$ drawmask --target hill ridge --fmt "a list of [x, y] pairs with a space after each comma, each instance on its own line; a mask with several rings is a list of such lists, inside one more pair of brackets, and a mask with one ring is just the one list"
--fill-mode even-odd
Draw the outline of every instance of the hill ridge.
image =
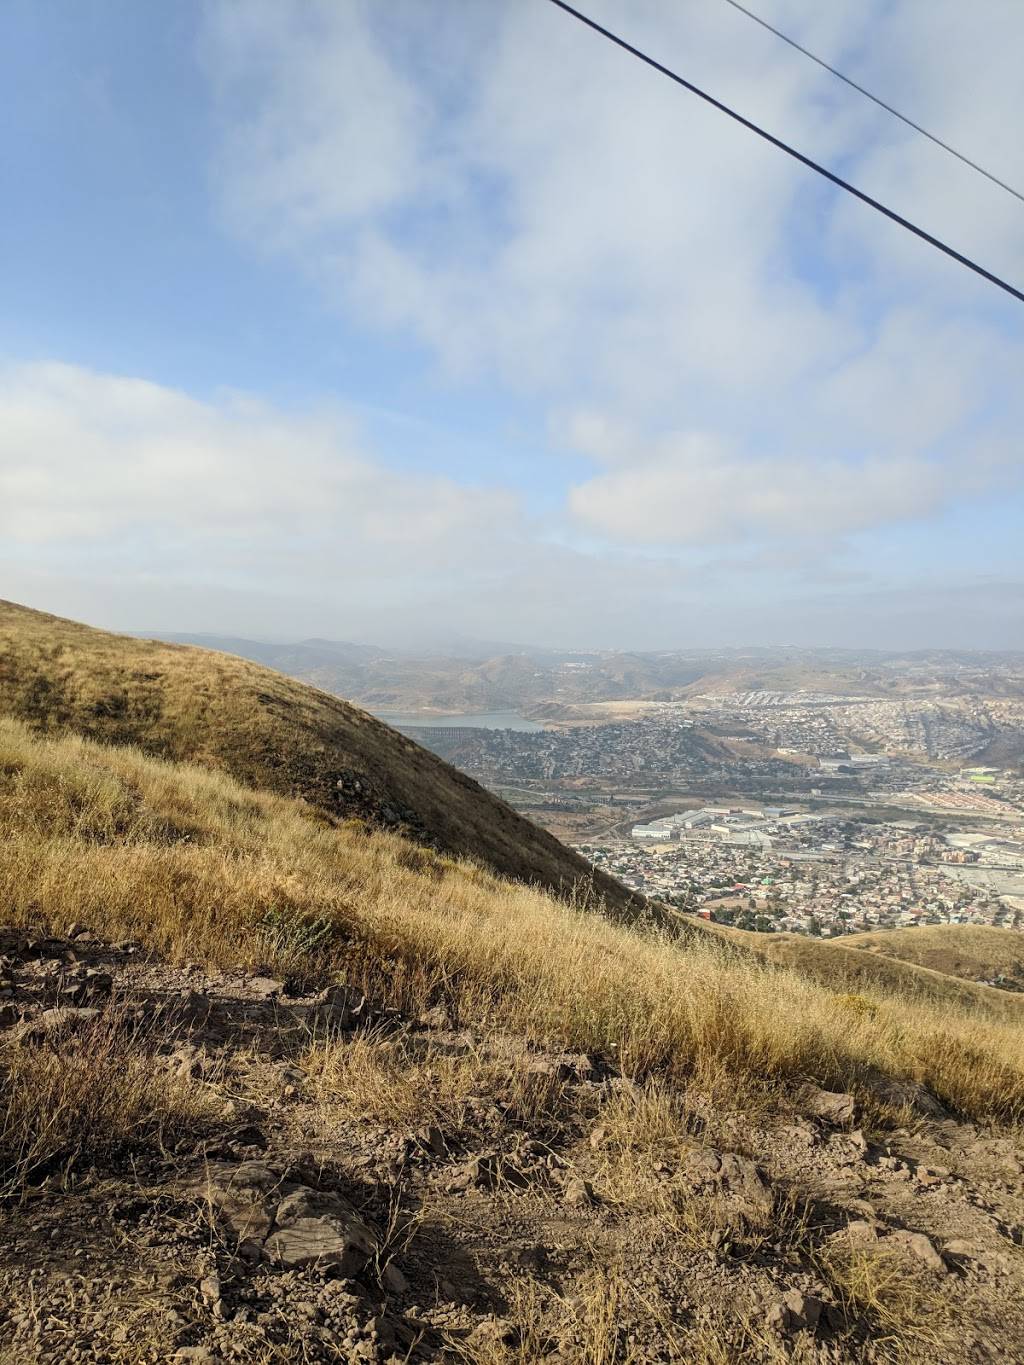
[[0, 599], [0, 712], [7, 712], [43, 733], [71, 731], [108, 744], [133, 744], [158, 757], [191, 761], [225, 772], [249, 786], [304, 799], [332, 818], [358, 818], [405, 832], [418, 841], [451, 854], [476, 859], [503, 876], [539, 885], [563, 897], [593, 893], [614, 913], [627, 919], [652, 915], [667, 924], [670, 917], [588, 863], [471, 779], [353, 704], [243, 658], [183, 644], [141, 639], [102, 630]]

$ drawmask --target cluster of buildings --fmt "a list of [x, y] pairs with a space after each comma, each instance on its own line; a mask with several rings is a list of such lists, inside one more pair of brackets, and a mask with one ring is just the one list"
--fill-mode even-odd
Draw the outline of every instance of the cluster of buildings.
[[775, 839], [790, 832], [796, 826], [813, 820], [812, 816], [779, 807], [752, 809], [721, 805], [673, 814], [649, 823], [634, 825], [630, 836], [637, 841], [663, 841], [681, 838], [697, 840], [716, 839], [726, 845], [770, 849]]
[[724, 781], [744, 771], [762, 778], [791, 778], [794, 766], [782, 759], [746, 760], [735, 756], [727, 747], [708, 738], [691, 719], [676, 714], [629, 721], [532, 732], [466, 729], [440, 742], [430, 740], [430, 746], [443, 757], [493, 786], [513, 781], [568, 782], [584, 779], [623, 785], [646, 785], [686, 781], [695, 778]]
[[[1024, 756], [1024, 705], [1016, 699], [951, 695], [941, 700], [857, 697], [804, 691], [709, 694], [655, 705], [633, 720], [535, 731], [485, 730], [435, 731], [438, 752], [545, 821], [589, 859], [639, 891], [698, 915], [766, 932], [785, 931], [825, 936], [921, 923], [978, 923], [1021, 927], [1024, 920], [1024, 769], [1004, 759], [1017, 741]], [[976, 757], [1001, 738], [1009, 745], [992, 768]], [[670, 812], [639, 822], [638, 812]]]
[[943, 761], [966, 762], [1001, 736], [1019, 735], [1024, 726], [1024, 703], [1017, 700], [971, 696], [941, 699], [882, 699], [852, 696], [838, 696], [796, 691], [789, 693], [738, 693], [695, 697], [686, 703], [686, 711], [701, 723], [741, 727], [781, 753], [827, 757], [852, 745], [871, 754], [902, 754]]
[[[779, 807], [742, 808], [720, 805], [685, 811], [633, 828], [630, 840], [578, 844], [579, 850], [594, 863], [645, 894], [709, 919], [765, 932], [796, 932], [828, 937], [851, 932], [919, 924], [968, 923], [1024, 928], [1024, 827], [1019, 841], [982, 834], [946, 835], [909, 821], [883, 822], [807, 814]], [[1001, 860], [1005, 881], [997, 887], [968, 878], [996, 858]]]

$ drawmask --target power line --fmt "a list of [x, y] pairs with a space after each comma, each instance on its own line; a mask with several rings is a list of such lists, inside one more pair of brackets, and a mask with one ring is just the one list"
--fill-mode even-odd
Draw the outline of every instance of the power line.
[[725, 0], [725, 2], [770, 32], [918, 133], [1023, 203], [1024, 195], [965, 155], [835, 68], [736, 0]]
[[557, 7], [743, 126], [842, 189], [1023, 303], [1024, 293], [832, 172], [756, 124], [642, 51], [561, 0], [549, 0]]

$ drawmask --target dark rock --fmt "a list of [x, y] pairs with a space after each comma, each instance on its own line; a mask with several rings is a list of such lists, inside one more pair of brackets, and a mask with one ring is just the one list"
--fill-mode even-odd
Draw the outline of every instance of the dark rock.
[[880, 1101], [897, 1108], [908, 1108], [921, 1116], [941, 1120], [948, 1120], [950, 1115], [943, 1105], [922, 1083], [909, 1080], [898, 1080], [874, 1070], [866, 1080], [867, 1086]]
[[429, 1125], [417, 1131], [413, 1138], [413, 1143], [420, 1151], [441, 1157], [447, 1153], [448, 1145], [443, 1134], [436, 1126]]
[[408, 1289], [408, 1282], [405, 1276], [392, 1260], [387, 1264], [381, 1277], [383, 1286], [390, 1292], [396, 1294], [404, 1294]]
[[99, 1018], [101, 1012], [98, 1008], [84, 1007], [54, 1007], [43, 1012], [37, 1017], [22, 1024], [18, 1032], [17, 1039], [18, 1043], [52, 1042], [88, 1026]]
[[342, 984], [329, 987], [317, 997], [317, 1016], [320, 1023], [329, 1028], [346, 1030], [353, 1028], [363, 1021], [367, 1013], [367, 1002], [362, 992], [350, 986]]
[[824, 1305], [820, 1299], [794, 1289], [787, 1292], [782, 1299], [774, 1303], [767, 1309], [766, 1324], [769, 1328], [785, 1332], [793, 1332], [803, 1330], [814, 1330], [820, 1319]]
[[109, 973], [99, 970], [90, 970], [75, 984], [72, 993], [72, 998], [77, 1005], [87, 1000], [108, 996], [113, 990], [113, 977]]
[[854, 1123], [856, 1116], [856, 1101], [852, 1095], [844, 1092], [832, 1092], [812, 1087], [804, 1093], [804, 1106], [809, 1114], [834, 1127], [849, 1127]]
[[171, 1008], [175, 1016], [183, 1022], [191, 1024], [203, 1024], [209, 1016], [212, 1009], [212, 1002], [205, 994], [186, 989], [171, 1001]]

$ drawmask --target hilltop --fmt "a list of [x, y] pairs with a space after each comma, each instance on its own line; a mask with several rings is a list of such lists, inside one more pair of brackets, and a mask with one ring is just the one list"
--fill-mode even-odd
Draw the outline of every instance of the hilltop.
[[[887, 938], [888, 934], [847, 936], [826, 940], [798, 934], [781, 933], [757, 934], [715, 925], [713, 932], [772, 962], [797, 971], [836, 990], [878, 992], [906, 998], [918, 998], [936, 1007], [959, 1007], [991, 1017], [1024, 1022], [1024, 998], [986, 983], [991, 978], [950, 972], [927, 961], [918, 961], [908, 945], [905, 959], [897, 942], [892, 953], [857, 940]], [[956, 955], [955, 938], [931, 960], [948, 962]], [[957, 935], [963, 926], [950, 927], [950, 937]]]
[[471, 779], [355, 706], [240, 657], [189, 646], [116, 635], [0, 600], [0, 711], [23, 720], [40, 733], [74, 732], [109, 744], [130, 744], [166, 759], [191, 761], [228, 774], [253, 787], [307, 800], [333, 818], [361, 818], [406, 832], [439, 850], [476, 859], [500, 874], [570, 895], [585, 881], [614, 912], [630, 916], [647, 911], [644, 900], [601, 873]]

